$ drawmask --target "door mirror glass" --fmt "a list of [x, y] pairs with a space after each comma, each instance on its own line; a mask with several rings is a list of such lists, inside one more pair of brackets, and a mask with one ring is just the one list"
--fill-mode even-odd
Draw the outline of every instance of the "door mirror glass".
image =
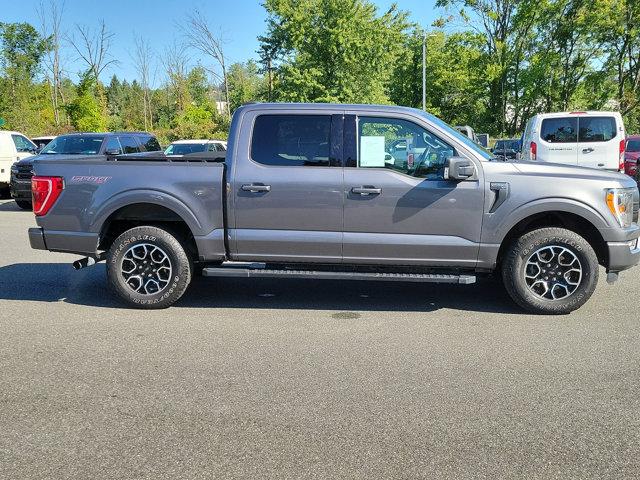
[[448, 159], [445, 170], [445, 179], [457, 181], [460, 181], [468, 179], [474, 176], [475, 172], [475, 167], [472, 161], [463, 158], [454, 156]]
[[120, 155], [123, 152], [119, 151], [121, 150], [116, 148], [110, 148], [112, 149], [108, 149], [105, 151], [105, 155], [112, 156]]

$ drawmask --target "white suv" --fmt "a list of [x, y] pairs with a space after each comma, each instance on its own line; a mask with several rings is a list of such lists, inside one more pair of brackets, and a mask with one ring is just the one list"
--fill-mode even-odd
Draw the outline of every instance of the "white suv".
[[522, 160], [559, 163], [616, 171], [624, 171], [625, 131], [623, 121], [619, 112], [584, 111], [586, 112], [574, 112], [539, 114], [531, 118], [527, 123], [523, 137]]
[[37, 147], [34, 143], [21, 133], [13, 131], [6, 131], [0, 130], [0, 189], [3, 189], [9, 185], [10, 179], [11, 167], [13, 163], [33, 155], [37, 153]]

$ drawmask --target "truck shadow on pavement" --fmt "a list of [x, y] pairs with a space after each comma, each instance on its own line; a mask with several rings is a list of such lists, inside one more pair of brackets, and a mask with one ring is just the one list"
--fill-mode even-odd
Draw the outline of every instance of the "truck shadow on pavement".
[[[197, 277], [184, 296], [173, 308], [301, 309], [306, 310], [428, 312], [446, 308], [456, 310], [501, 313], [520, 313], [496, 280], [485, 279], [474, 285], [456, 285], [391, 282], [375, 282], [279, 279], [213, 278]], [[67, 263], [23, 263], [0, 267], [0, 300], [48, 302], [63, 302], [80, 305], [105, 308], [119, 308], [126, 307], [107, 288], [104, 263], [77, 272]]]

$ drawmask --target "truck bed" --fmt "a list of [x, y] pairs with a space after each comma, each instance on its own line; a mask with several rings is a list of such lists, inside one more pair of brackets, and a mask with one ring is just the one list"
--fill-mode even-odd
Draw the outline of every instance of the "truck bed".
[[68, 156], [34, 161], [34, 175], [62, 176], [65, 180], [65, 188], [57, 202], [55, 215], [38, 217], [38, 223], [45, 233], [44, 241], [48, 249], [93, 256], [100, 247], [100, 237], [111, 221], [117, 220], [119, 208], [136, 208], [143, 219], [145, 210], [162, 208], [179, 216], [186, 222], [192, 232], [201, 260], [220, 260], [225, 257], [223, 208], [225, 165], [218, 159], [191, 157], [187, 160], [171, 159], [162, 155], [141, 154], [122, 156], [111, 159], [101, 156]]

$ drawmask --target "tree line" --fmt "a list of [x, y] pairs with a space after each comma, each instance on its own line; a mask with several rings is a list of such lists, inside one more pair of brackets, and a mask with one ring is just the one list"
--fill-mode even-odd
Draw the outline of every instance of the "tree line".
[[[383, 12], [368, 0], [264, 0], [268, 21], [254, 59], [230, 64], [225, 51], [226, 44], [215, 25], [199, 10], [186, 15], [175, 28], [178, 40], [162, 51], [155, 51], [147, 38], [134, 37], [129, 59], [115, 59], [111, 53], [114, 42], [128, 40], [116, 38], [103, 21], [95, 25], [66, 25], [63, 4], [42, 1], [38, 10], [39, 23], [0, 23], [0, 116], [7, 127], [32, 135], [75, 131], [142, 130], [154, 132], [163, 143], [180, 138], [226, 138], [232, 111], [249, 101], [283, 101], [397, 104], [421, 108], [423, 41], [426, 48], [426, 109], [450, 123], [468, 125], [497, 137], [519, 135], [529, 117], [538, 112], [595, 109], [620, 110], [629, 131], [640, 131], [640, 1], [634, 0], [436, 0], [445, 14], [428, 27], [411, 23], [409, 13], [395, 5]], [[113, 73], [109, 81], [102, 81], [123, 62], [132, 62], [137, 78], [124, 80]], [[76, 81], [71, 80], [69, 57], [83, 67]]]

